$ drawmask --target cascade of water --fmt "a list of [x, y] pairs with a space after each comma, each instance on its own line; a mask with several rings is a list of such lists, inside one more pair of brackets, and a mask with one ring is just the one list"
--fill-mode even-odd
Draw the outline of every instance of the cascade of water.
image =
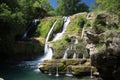
[[85, 59], [88, 55], [86, 47], [87, 43], [86, 39], [84, 37], [83, 39], [83, 59]]
[[49, 47], [48, 46], [45, 56], [40, 60], [42, 61], [47, 60], [51, 60], [53, 55], [53, 50]]
[[49, 47], [48, 42], [49, 37], [52, 32], [55, 25], [57, 21], [55, 21], [50, 30], [48, 33], [45, 43], [44, 52], [45, 55], [43, 56], [41, 60], [43, 61], [46, 60], [51, 60], [53, 55], [53, 52], [51, 48]]
[[32, 28], [30, 27], [34, 27], [38, 25], [37, 24], [39, 20], [40, 19], [34, 19], [30, 24], [28, 27], [28, 28], [23, 35], [22, 39], [23, 38], [26, 38], [28, 35], [28, 31]]
[[63, 34], [64, 33], [66, 29], [68, 24], [69, 24], [70, 20], [70, 18], [68, 17], [64, 17], [64, 22], [63, 29], [61, 33], [57, 33], [55, 37], [54, 36], [53, 41], [55, 41], [61, 39]]
[[90, 15], [90, 13], [88, 13], [86, 19], [89, 19]]
[[63, 58], [63, 59], [67, 59], [67, 51], [69, 50], [69, 46], [65, 51]]
[[74, 43], [74, 44], [78, 44], [78, 40], [77, 37]]
[[87, 58], [86, 57], [84, 52], [83, 55], [83, 59]]
[[[78, 40], [77, 37], [74, 43], [74, 50], [76, 50], [76, 45], [78, 44]], [[77, 53], [75, 52], [74, 51], [73, 59], [76, 59], [77, 57]]]
[[26, 31], [23, 36], [23, 38], [26, 38], [27, 36], [27, 31]]
[[90, 74], [90, 78], [93, 78], [92, 71], [93, 73], [92, 69], [92, 67], [91, 60], [92, 62], [91, 58], [91, 54], [90, 56], [90, 67], [91, 65]]
[[56, 77], [60, 76], [59, 75], [58, 70], [58, 61], [56, 64]]
[[91, 78], [93, 78], [92, 71], [93, 73], [92, 68], [92, 67], [91, 65], [90, 77]]
[[77, 57], [77, 55], [74, 51], [73, 59], [76, 59]]
[[83, 26], [82, 30], [81, 39], [83, 38], [84, 32], [85, 31]]

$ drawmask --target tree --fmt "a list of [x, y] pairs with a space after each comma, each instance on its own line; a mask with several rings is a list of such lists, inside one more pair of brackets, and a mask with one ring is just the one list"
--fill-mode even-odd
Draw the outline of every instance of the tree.
[[16, 34], [17, 35], [22, 33], [26, 30], [25, 29], [27, 26], [33, 19], [41, 17], [40, 13], [41, 13], [42, 10], [46, 11], [50, 11], [52, 7], [50, 7], [49, 0], [0, 0], [0, 53], [6, 54], [4, 53], [11, 54], [8, 52], [14, 53], [14, 48]]
[[81, 2], [81, 0], [57, 0], [58, 4], [57, 9], [56, 7], [56, 11], [58, 15], [70, 15], [80, 12], [88, 11], [88, 6], [84, 3]]

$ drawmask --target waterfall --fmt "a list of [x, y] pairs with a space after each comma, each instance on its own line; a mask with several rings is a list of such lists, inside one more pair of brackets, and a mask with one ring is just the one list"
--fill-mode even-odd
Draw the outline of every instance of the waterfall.
[[[78, 43], [78, 39], [76, 37], [74, 44], [74, 50], [76, 50], [76, 46]], [[74, 52], [73, 59], [76, 59], [78, 57], [76, 52]]]
[[32, 20], [32, 21], [28, 26], [25, 32], [22, 37], [22, 38], [26, 38], [28, 36], [28, 32], [34, 27], [36, 27], [38, 22], [39, 22], [39, 19], [36, 19]]
[[26, 38], [27, 36], [27, 31], [26, 31], [23, 36], [23, 38]]
[[53, 53], [52, 48], [49, 47], [48, 42], [49, 37], [52, 32], [55, 25], [57, 21], [55, 21], [50, 30], [48, 33], [45, 43], [44, 52], [44, 55], [45, 53], [44, 58], [43, 56], [41, 60], [43, 61], [46, 60], [51, 60], [53, 55]]
[[[48, 33], [47, 37], [46, 38], [44, 50], [44, 54], [45, 54], [43, 58], [41, 59], [42, 61], [45, 60], [51, 60], [53, 55], [53, 52], [51, 48], [49, 47], [48, 42], [49, 37], [52, 32], [55, 25], [57, 21], [55, 21], [55, 22]], [[57, 34], [53, 39], [52, 41], [55, 41], [61, 39], [63, 34], [64, 33], [66, 29], [68, 24], [69, 24], [70, 20], [70, 18], [68, 17], [64, 17], [64, 23], [62, 32]], [[67, 53], [67, 52], [66, 51], [66, 53]]]
[[74, 51], [73, 59], [76, 59], [77, 57], [77, 55]]
[[88, 55], [87, 49], [86, 48], [87, 42], [85, 38], [83, 38], [83, 59], [85, 59]]
[[58, 77], [59, 76], [58, 69], [58, 61], [56, 64], [56, 75], [54, 76]]
[[91, 65], [90, 74], [90, 78], [92, 79], [93, 78], [93, 74], [92, 67]]
[[78, 44], [78, 40], [77, 37], [74, 43], [74, 44]]
[[65, 51], [63, 58], [63, 59], [67, 59], [67, 52], [69, 49], [68, 47]]
[[84, 26], [82, 29], [81, 40], [83, 38], [84, 32]]
[[53, 42], [54, 41], [61, 39], [63, 34], [64, 33], [66, 29], [68, 24], [69, 24], [70, 20], [70, 18], [68, 17], [64, 17], [64, 23], [62, 32], [55, 34], [57, 35], [53, 38]]

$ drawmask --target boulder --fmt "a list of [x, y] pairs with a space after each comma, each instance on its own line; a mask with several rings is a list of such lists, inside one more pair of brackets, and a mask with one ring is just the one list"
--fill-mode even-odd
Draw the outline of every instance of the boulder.
[[110, 34], [106, 42], [106, 47], [107, 48], [103, 49], [97, 53], [93, 55], [92, 56], [92, 65], [95, 66], [100, 74], [100, 75], [103, 79], [104, 80], [120, 80], [120, 77], [117, 75], [120, 75], [120, 59], [119, 61], [120, 57], [120, 32], [118, 32]]

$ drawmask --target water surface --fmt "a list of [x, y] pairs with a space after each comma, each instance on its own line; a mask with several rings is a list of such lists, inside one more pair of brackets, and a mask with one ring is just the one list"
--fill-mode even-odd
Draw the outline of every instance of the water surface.
[[61, 75], [58, 77], [56, 77], [53, 73], [52, 76], [48, 76], [48, 74], [44, 74], [39, 71], [36, 66], [38, 64], [37, 61], [26, 61], [28, 62], [21, 63], [17, 65], [2, 65], [4, 64], [0, 65], [0, 77], [4, 78], [6, 80], [97, 80], [95, 79], [90, 79], [90, 77], [89, 76], [81, 78], [73, 77], [68, 77]]

